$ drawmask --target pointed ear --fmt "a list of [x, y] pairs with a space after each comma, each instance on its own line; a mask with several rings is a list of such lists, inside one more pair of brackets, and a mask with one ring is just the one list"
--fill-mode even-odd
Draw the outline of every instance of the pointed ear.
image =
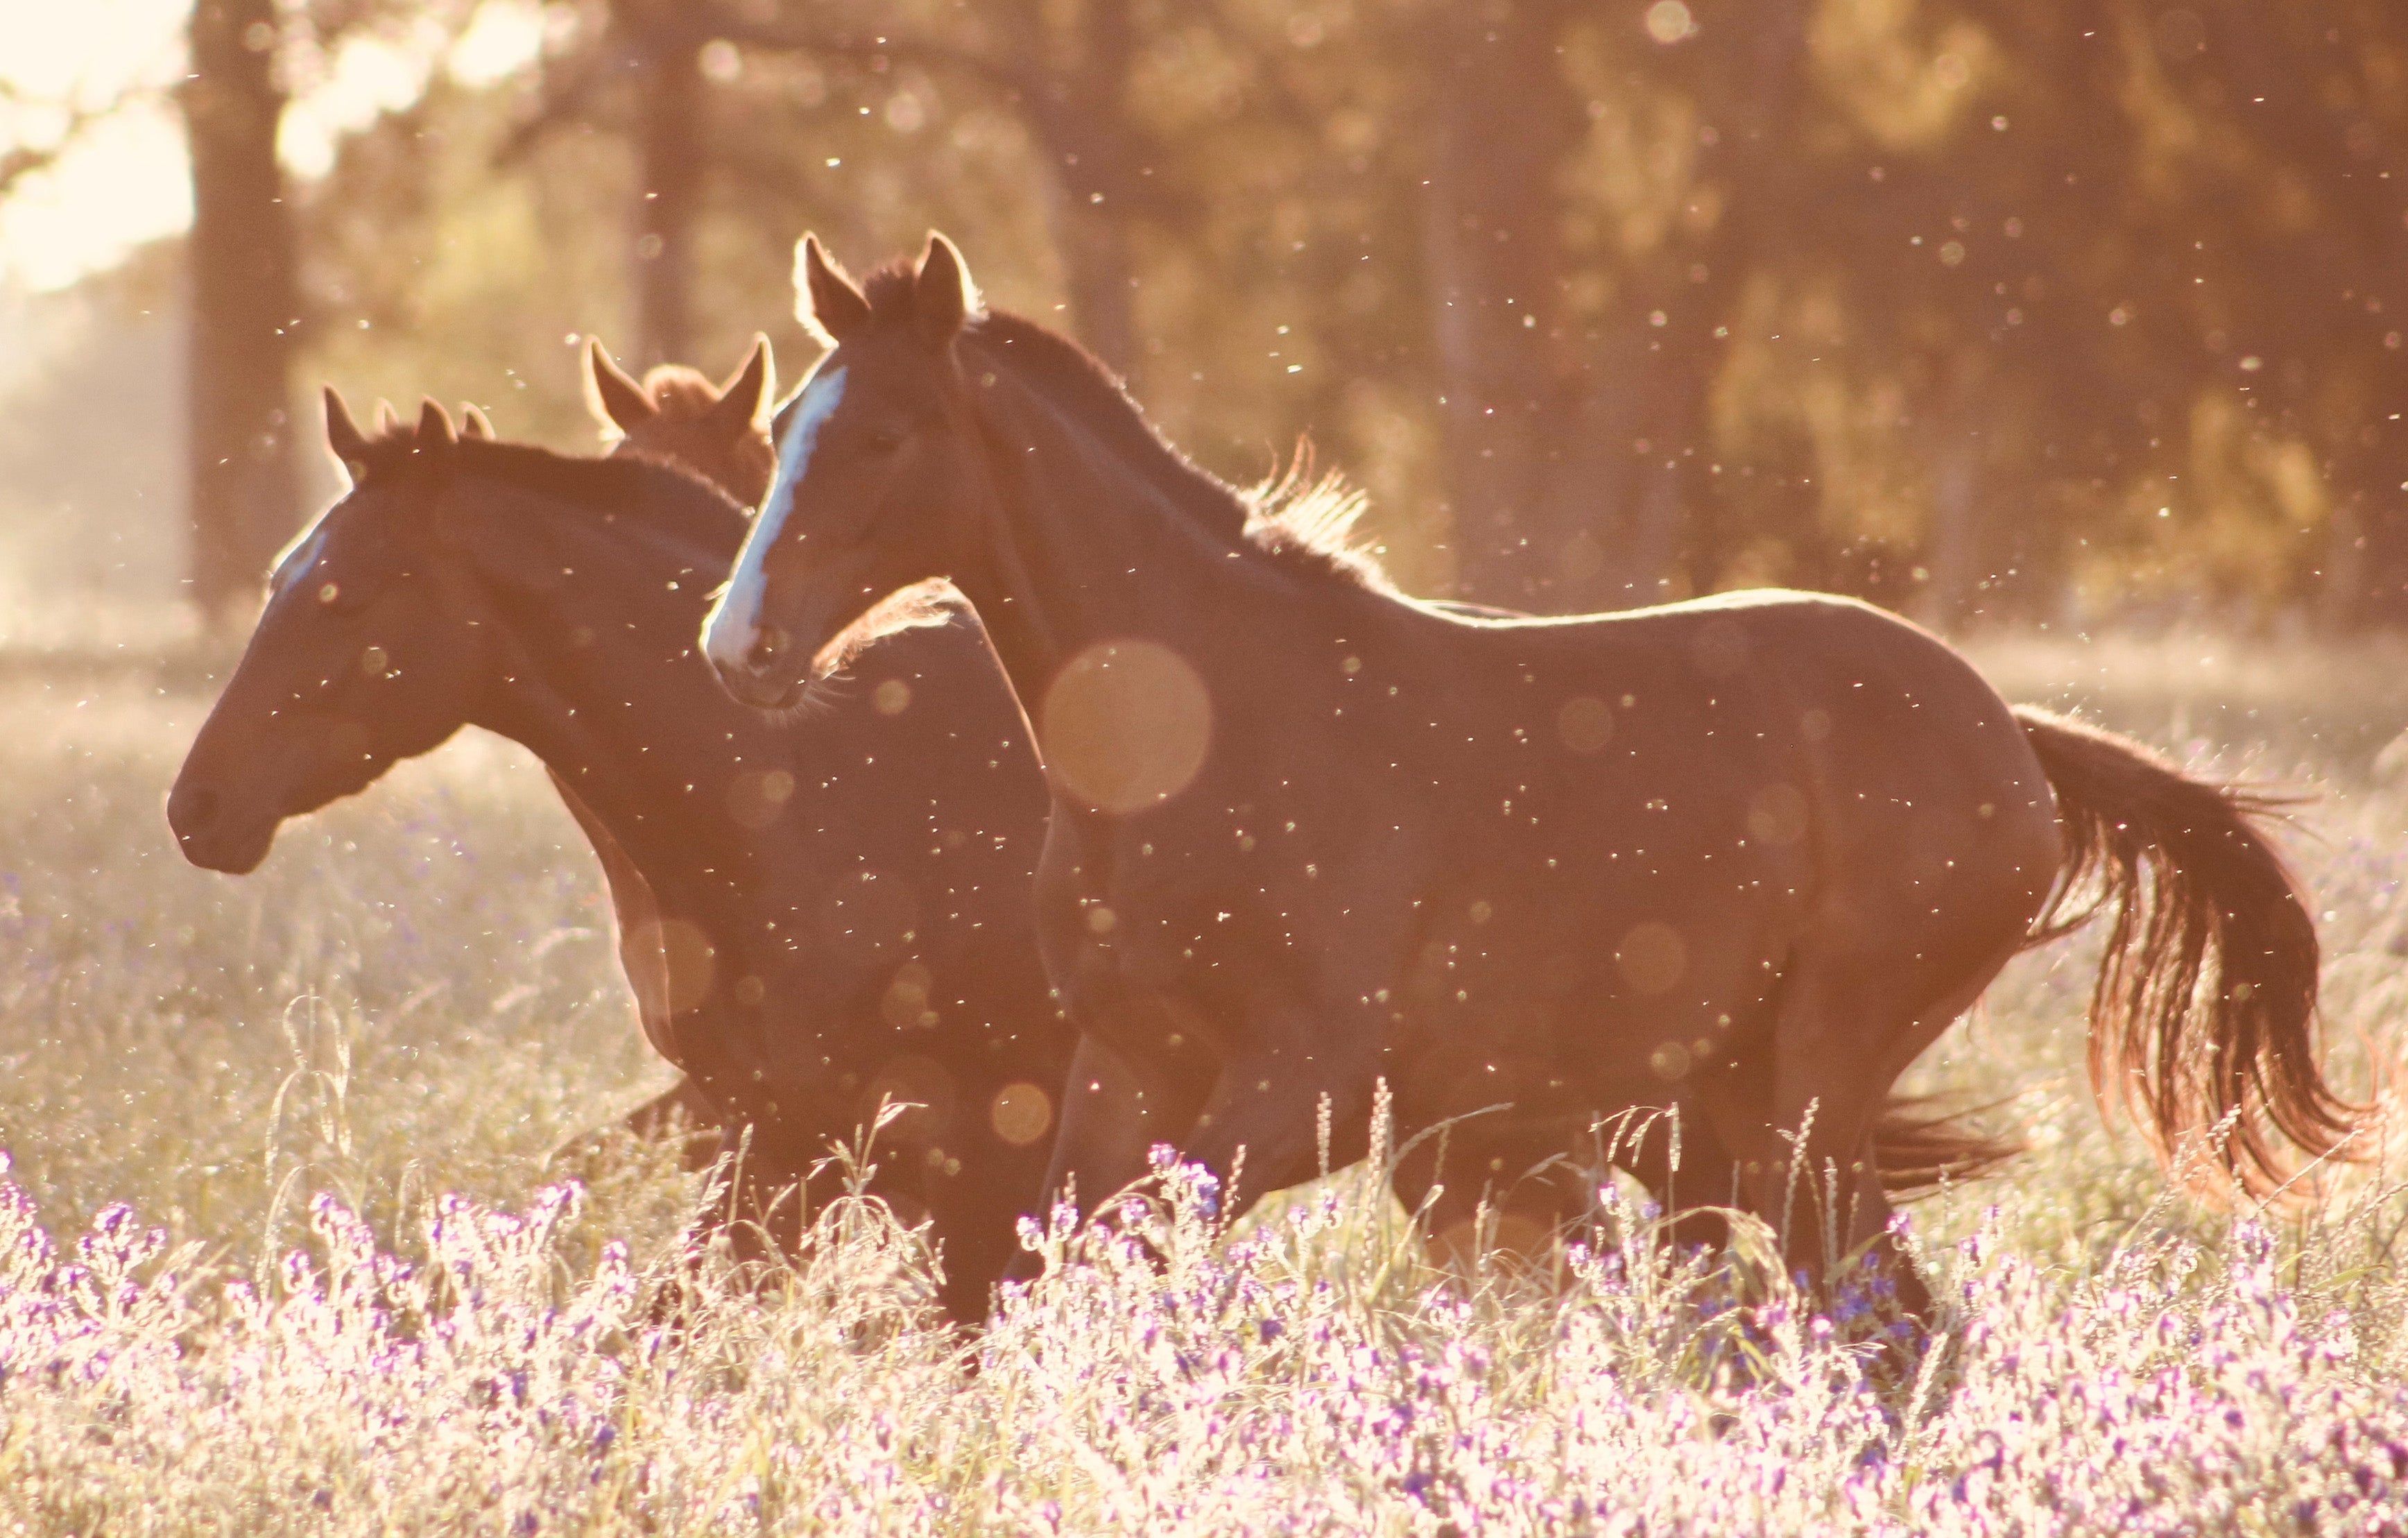
[[914, 281], [914, 323], [921, 336], [930, 346], [941, 348], [950, 343], [969, 318], [982, 312], [982, 300], [958, 249], [942, 234], [932, 230]]
[[400, 418], [398, 412], [389, 400], [380, 397], [375, 408], [374, 418], [374, 428], [379, 437], [390, 436], [400, 427]]
[[817, 337], [833, 346], [860, 332], [871, 319], [867, 299], [843, 270], [831, 260], [813, 234], [807, 234], [797, 247], [796, 263], [797, 319]]
[[724, 386], [719, 402], [709, 412], [715, 424], [731, 430], [749, 431], [762, 424], [766, 406], [775, 394], [775, 363], [770, 342], [765, 335], [756, 334], [753, 348], [740, 370]]
[[658, 410], [639, 382], [616, 365], [599, 338], [591, 338], [587, 352], [586, 396], [589, 412], [600, 426], [623, 433], [634, 432], [656, 414]]
[[423, 397], [416, 430], [416, 446], [421, 452], [448, 450], [457, 442], [457, 437], [452, 422], [444, 407], [431, 396]]
[[356, 482], [366, 456], [367, 440], [337, 391], [330, 383], [322, 389], [328, 448], [344, 467], [347, 475]]
[[492, 441], [497, 437], [492, 424], [483, 410], [473, 403], [464, 403], [461, 421], [461, 436], [466, 438]]

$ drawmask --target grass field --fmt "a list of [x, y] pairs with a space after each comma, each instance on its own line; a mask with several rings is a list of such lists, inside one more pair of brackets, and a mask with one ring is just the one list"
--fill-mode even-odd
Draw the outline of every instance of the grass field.
[[[284, 836], [262, 871], [236, 881], [185, 867], [160, 816], [165, 787], [208, 699], [204, 668], [19, 650], [0, 665], [0, 1136], [14, 1166], [0, 1194], [0, 1529], [42, 1533], [648, 1532], [2387, 1532], [2408, 1531], [2408, 1293], [2398, 1278], [2408, 1158], [2378, 1139], [2368, 1167], [2327, 1175], [2293, 1209], [2233, 1215], [2176, 1195], [2131, 1137], [2101, 1127], [2080, 1070], [2089, 955], [2078, 942], [2024, 959], [1914, 1074], [1918, 1085], [1978, 1097], [2033, 1144], [2005, 1173], [1914, 1208], [1914, 1231], [1944, 1301], [1938, 1344], [1912, 1360], [1872, 1343], [1851, 1301], [1817, 1318], [1748, 1244], [1735, 1258], [1736, 1290], [1703, 1286], [1648, 1242], [1649, 1211], [1617, 1199], [1597, 1242], [1546, 1279], [1433, 1273], [1372, 1180], [1340, 1174], [1226, 1236], [1171, 1190], [1150, 1222], [1168, 1265], [1140, 1263], [1118, 1242], [1052, 1236], [1060, 1265], [973, 1344], [932, 1326], [918, 1247], [871, 1207], [838, 1206], [791, 1282], [761, 1297], [705, 1282], [682, 1329], [655, 1328], [646, 1301], [693, 1187], [661, 1154], [623, 1144], [567, 1176], [546, 1153], [666, 1082], [635, 1030], [591, 856], [533, 763], [506, 743], [466, 739]], [[2011, 697], [2080, 706], [2186, 758], [2318, 791], [2290, 841], [2325, 919], [2329, 1055], [2353, 1090], [2388, 1094], [2408, 1004], [2408, 767], [2384, 751], [2408, 722], [2408, 653], [2176, 640], [2083, 643], [2028, 637], [1975, 648]]]

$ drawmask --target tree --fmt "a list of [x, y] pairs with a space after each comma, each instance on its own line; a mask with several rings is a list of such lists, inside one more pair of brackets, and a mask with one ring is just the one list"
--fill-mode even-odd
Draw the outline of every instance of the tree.
[[638, 356], [648, 364], [690, 359], [695, 341], [691, 299], [695, 271], [695, 239], [711, 163], [701, 53], [710, 37], [707, 9], [671, 0], [612, 0], [612, 24], [624, 40], [638, 93], [638, 179], [633, 242]]
[[275, 72], [280, 35], [276, 0], [196, 0], [189, 23], [191, 74], [179, 94], [189, 142], [194, 212], [188, 248], [192, 334], [188, 367], [188, 514], [192, 536], [192, 597], [207, 615], [220, 616], [251, 595], [271, 553], [291, 530], [298, 497], [288, 373], [294, 332], [300, 324], [296, 248], [277, 139], [287, 98]]

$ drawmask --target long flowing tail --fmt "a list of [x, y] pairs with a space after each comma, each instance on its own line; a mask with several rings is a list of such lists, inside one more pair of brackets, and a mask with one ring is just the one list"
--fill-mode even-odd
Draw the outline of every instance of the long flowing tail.
[[1947, 1183], [1980, 1178], [2010, 1161], [2025, 1151], [2020, 1141], [1985, 1134], [1971, 1120], [1983, 1107], [1952, 1107], [1933, 1099], [1894, 1094], [1885, 1106], [1872, 1132], [1876, 1165], [1886, 1198], [1900, 1202], [1935, 1192]]
[[2281, 805], [2265, 796], [2190, 777], [2138, 743], [2032, 708], [2014, 710], [2056, 794], [2067, 848], [2057, 885], [2034, 932], [2035, 943], [2069, 932], [2106, 908], [2114, 913], [2090, 1012], [2089, 1071], [2097, 1094], [2132, 1106], [2162, 1157], [2189, 1136], [2216, 1136], [2214, 1153], [2242, 1190], [2259, 1195], [2280, 1185], [2296, 1166], [2291, 1151], [2313, 1159], [2342, 1156], [2363, 1110], [2339, 1097], [2324, 1080], [2315, 1056], [2315, 1028], [2320, 947], [2309, 906], [2280, 855], [2257, 824]]

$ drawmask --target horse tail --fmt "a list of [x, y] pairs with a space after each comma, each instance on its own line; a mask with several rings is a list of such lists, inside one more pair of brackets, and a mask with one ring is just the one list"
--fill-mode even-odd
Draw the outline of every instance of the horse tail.
[[1947, 1183], [1978, 1178], [2013, 1160], [2024, 1151], [2020, 1142], [1984, 1134], [1970, 1124], [1968, 1112], [1941, 1109], [1938, 1102], [1924, 1097], [1894, 1096], [1886, 1102], [1872, 1130], [1875, 1160], [1885, 1195], [1893, 1201], [1905, 1201], [1933, 1192]]
[[2341, 1099], [2321, 1076], [2315, 1048], [2320, 948], [2314, 920], [2298, 884], [2259, 824], [2286, 807], [2281, 798], [2193, 777], [2135, 742], [2029, 707], [2014, 710], [2055, 792], [2066, 851], [2054, 892], [2031, 932], [2034, 945], [2064, 935], [2110, 906], [2114, 912], [2090, 1009], [2088, 1071], [2103, 1107], [2117, 1100], [2132, 1108], [2162, 1159], [2186, 1137], [2209, 1136], [2224, 1171], [2247, 1194], [2266, 1194], [2288, 1178], [2284, 1143], [2312, 1161], [2342, 1155], [2364, 1110]]

